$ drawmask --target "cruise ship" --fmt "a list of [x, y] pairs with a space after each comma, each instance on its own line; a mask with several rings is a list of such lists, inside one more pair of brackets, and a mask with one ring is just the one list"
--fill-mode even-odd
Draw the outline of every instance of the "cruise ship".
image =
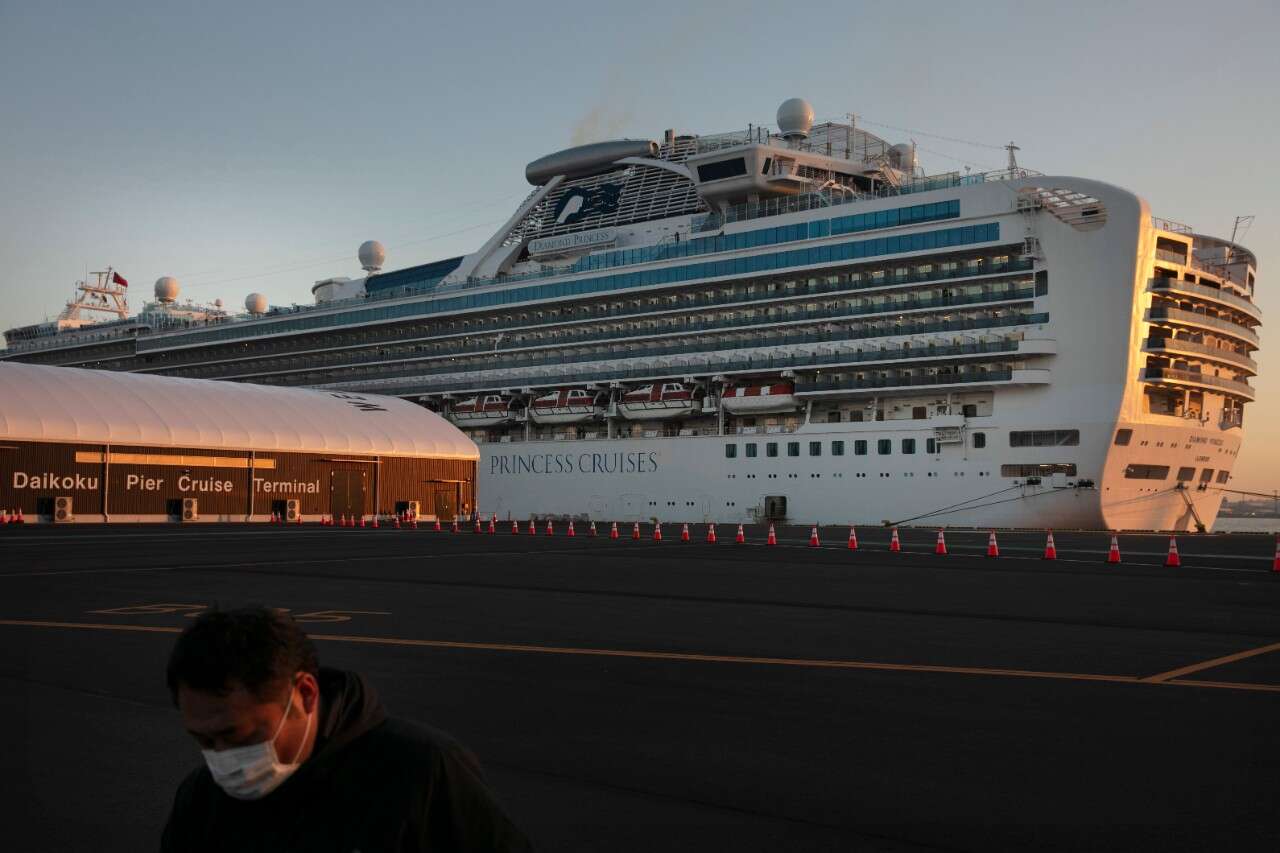
[[793, 98], [780, 106], [775, 125], [704, 136], [668, 130], [656, 139], [626, 139], [576, 146], [535, 159], [524, 170], [531, 191], [506, 222], [472, 254], [387, 272], [383, 248], [372, 240], [359, 249], [365, 277], [319, 280], [314, 305], [274, 307], [253, 293], [243, 314], [172, 315], [176, 283], [158, 282], [158, 301], [136, 318], [74, 328], [12, 330], [4, 359], [399, 396], [438, 411], [474, 438], [481, 450], [477, 507], [459, 506], [449, 483], [434, 484], [433, 512], [680, 522], [910, 523], [965, 526], [1202, 530], [1212, 526], [1240, 447], [1259, 345], [1255, 255], [1234, 241], [1155, 217], [1139, 194], [1098, 181], [1018, 168], [988, 173], [925, 173], [912, 143], [892, 143], [849, 120], [816, 124], [810, 104]]

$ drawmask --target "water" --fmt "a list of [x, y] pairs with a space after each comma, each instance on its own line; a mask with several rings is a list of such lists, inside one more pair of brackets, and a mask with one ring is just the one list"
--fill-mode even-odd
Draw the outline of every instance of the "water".
[[1259, 532], [1280, 533], [1280, 518], [1220, 517], [1216, 519], [1211, 532], [1217, 533], [1248, 532], [1255, 533]]

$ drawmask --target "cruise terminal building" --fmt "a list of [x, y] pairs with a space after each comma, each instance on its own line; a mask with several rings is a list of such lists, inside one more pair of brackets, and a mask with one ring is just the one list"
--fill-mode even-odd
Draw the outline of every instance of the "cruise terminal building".
[[460, 431], [438, 415], [405, 400], [382, 396], [0, 362], [0, 510], [21, 511], [28, 521], [82, 522], [239, 521], [271, 519], [273, 512], [290, 521], [416, 511], [420, 518], [447, 520], [474, 512], [478, 447]]

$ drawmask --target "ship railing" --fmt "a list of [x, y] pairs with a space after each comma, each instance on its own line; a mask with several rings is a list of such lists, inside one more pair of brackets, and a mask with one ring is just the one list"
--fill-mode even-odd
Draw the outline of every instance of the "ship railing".
[[[872, 277], [855, 282], [812, 282], [805, 286], [774, 291], [745, 292], [688, 303], [657, 307], [646, 305], [609, 310], [574, 319], [574, 323], [605, 322], [620, 318], [672, 311], [692, 312], [725, 305], [747, 305], [818, 296], [853, 294], [868, 290], [917, 284], [946, 283], [960, 279], [975, 279], [1031, 270], [1034, 262], [1029, 259], [1012, 258], [1002, 263], [986, 263], [980, 268], [961, 267], [953, 270], [936, 269], [926, 274]], [[516, 320], [505, 322], [496, 320], [476, 322], [467, 333], [472, 336], [511, 329], [564, 324], [567, 319], [556, 317], [533, 322]], [[360, 341], [370, 346], [403, 344], [403, 336], [386, 335]], [[209, 359], [207, 355], [192, 353], [187, 359], [165, 361], [168, 368]], [[334, 363], [338, 365], [386, 361], [379, 353]], [[449, 353], [482, 353], [495, 351], [493, 343], [483, 343]], [[616, 333], [601, 333], [594, 338], [585, 336], [566, 341], [566, 345], [577, 342], [617, 337]], [[238, 375], [245, 372], [236, 366], [207, 376]], [[517, 348], [518, 343], [503, 347], [499, 344], [496, 351]], [[290, 356], [290, 351], [284, 350], [274, 353], [282, 358]], [[298, 345], [303, 350], [314, 349], [314, 343]], [[1005, 297], [993, 297], [987, 301], [998, 301]]]
[[1255, 360], [1234, 350], [1226, 349], [1176, 337], [1158, 336], [1153, 335], [1144, 341], [1144, 346], [1151, 349], [1170, 349], [1196, 353], [1202, 353], [1210, 358], [1227, 362], [1247, 369], [1256, 374], [1258, 366]]
[[[611, 331], [580, 335], [540, 345], [525, 343], [506, 348], [480, 345], [453, 349], [443, 353], [416, 355], [412, 353], [376, 353], [348, 358], [323, 367], [331, 371], [368, 365], [401, 364], [407, 357], [419, 362], [473, 355], [493, 355], [523, 349], [529, 352], [538, 352], [534, 347], [545, 348], [555, 347], [558, 351], [544, 360], [526, 359], [523, 364], [561, 363], [569, 357], [558, 350], [569, 347], [663, 335], [721, 331], [786, 322], [797, 323], [883, 314], [890, 315], [913, 310], [935, 310], [979, 304], [1031, 300], [1034, 294], [1034, 288], [933, 300], [904, 300], [869, 306], [847, 306], [830, 309], [798, 311], [776, 316], [727, 318], [723, 320], [682, 323], [620, 333]], [[289, 361], [279, 360], [266, 363], [265, 368], [246, 372], [241, 365], [226, 365], [225, 369], [202, 372], [201, 377], [249, 376], [289, 368]], [[839, 339], [839, 332], [822, 331], [787, 337], [785, 342], [817, 341]], [[686, 344], [676, 347], [648, 347], [635, 351], [644, 354], [658, 354], [673, 351], [685, 352], [700, 347]], [[425, 372], [424, 368], [404, 367], [378, 370], [379, 376], [410, 375], [414, 372]], [[624, 357], [632, 354], [631, 350], [613, 349], [610, 354]], [[453, 364], [440, 368], [438, 372], [456, 372], [460, 366]], [[603, 354], [586, 354], [588, 360], [598, 359]], [[306, 369], [315, 369], [321, 365], [310, 364]], [[511, 363], [512, 359], [502, 359], [501, 364]]]
[[[664, 366], [647, 365], [630, 368], [614, 367], [602, 370], [528, 376], [511, 375], [481, 376], [445, 383], [407, 383], [375, 387], [378, 392], [390, 394], [436, 393], [530, 386], [538, 388], [639, 379], [679, 378], [692, 373], [710, 374], [731, 373], [769, 373], [791, 368], [849, 366], [872, 362], [902, 360], [901, 349], [887, 354], [880, 352], [836, 352], [832, 353], [679, 360]], [[1015, 339], [992, 342], [960, 345], [953, 347], [912, 347], [908, 358], [925, 360], [935, 357], [983, 355], [1016, 352], [1019, 344]], [[330, 381], [316, 387], [339, 388], [343, 385]], [[1018, 319], [1024, 322], [1038, 315], [1024, 315]], [[361, 387], [374, 388], [366, 382]]]
[[1248, 341], [1256, 346], [1260, 343], [1258, 335], [1252, 330], [1240, 324], [1207, 315], [1181, 309], [1158, 306], [1152, 306], [1147, 313], [1147, 322], [1161, 320], [1178, 323], [1202, 325], [1221, 330], [1241, 339]]
[[1261, 312], [1258, 306], [1250, 300], [1222, 289], [1207, 286], [1174, 278], [1157, 277], [1150, 280], [1150, 288], [1154, 291], [1160, 291], [1181, 292], [1205, 297], [1238, 308], [1256, 319], [1261, 320]]
[[1194, 229], [1190, 226], [1173, 220], [1152, 216], [1151, 221], [1152, 227], [1161, 230], [1186, 235], [1194, 235]]
[[1008, 381], [1012, 379], [1013, 371], [1010, 367], [1002, 369], [984, 369], [963, 373], [934, 373], [893, 377], [849, 378], [834, 380], [799, 380], [796, 384], [796, 393], [808, 393], [829, 391], [875, 389], [948, 384], [958, 384]]
[[1255, 389], [1246, 382], [1239, 380], [1210, 375], [1195, 371], [1170, 368], [1149, 367], [1140, 369], [1140, 379], [1147, 380], [1166, 380], [1178, 382], [1189, 382], [1219, 388], [1248, 397], [1251, 401], [1255, 396]]
[[[635, 358], [648, 358], [704, 352], [713, 347], [720, 350], [741, 350], [793, 345], [814, 345], [833, 342], [866, 339], [836, 331], [778, 336], [765, 333], [726, 339], [713, 344], [685, 343], [611, 350], [606, 353], [595, 352], [545, 355], [526, 359], [506, 359], [496, 362], [468, 366], [448, 365], [439, 367], [407, 366], [401, 368], [378, 371], [376, 378], [384, 380], [399, 377], [419, 377], [455, 374], [467, 371], [513, 371], [565, 364]], [[885, 361], [966, 355], [1017, 349], [1017, 340], [953, 345], [921, 345], [874, 349], [843, 354], [844, 359], [857, 362]], [[329, 376], [330, 381], [357, 382], [361, 379], [349, 376], [337, 377]], [[821, 356], [813, 356], [814, 363], [820, 363]]]

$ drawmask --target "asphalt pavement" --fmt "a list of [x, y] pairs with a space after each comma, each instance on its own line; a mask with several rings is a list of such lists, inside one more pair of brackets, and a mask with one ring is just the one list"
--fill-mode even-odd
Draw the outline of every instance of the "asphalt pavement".
[[808, 527], [780, 528], [777, 547], [755, 526], [735, 545], [736, 526], [718, 526], [718, 544], [706, 544], [706, 526], [664, 526], [661, 544], [643, 524], [641, 541], [588, 532], [527, 535], [527, 519], [514, 536], [507, 521], [490, 534], [263, 525], [0, 527], [0, 766], [6, 850], [154, 850], [178, 781], [201, 761], [165, 691], [162, 668], [176, 632], [208, 607], [259, 604], [288, 608], [316, 638], [323, 664], [362, 671], [395, 713], [454, 733], [479, 756], [500, 799], [542, 851], [962, 850], [1280, 850], [1280, 574], [1274, 573], [1275, 539], [1248, 535], [1178, 537], [1180, 567], [1166, 567], [1168, 537], [1120, 536], [1121, 563], [1106, 563], [1109, 533], [1056, 533], [1057, 561], [1043, 560], [1044, 532], [999, 532], [999, 557], [987, 558], [988, 532], [947, 530], [947, 556], [935, 555], [936, 530], [902, 529], [902, 553], [890, 553], [888, 530], [859, 528], [857, 551], [848, 550], [848, 528], [824, 528], [811, 548]]

